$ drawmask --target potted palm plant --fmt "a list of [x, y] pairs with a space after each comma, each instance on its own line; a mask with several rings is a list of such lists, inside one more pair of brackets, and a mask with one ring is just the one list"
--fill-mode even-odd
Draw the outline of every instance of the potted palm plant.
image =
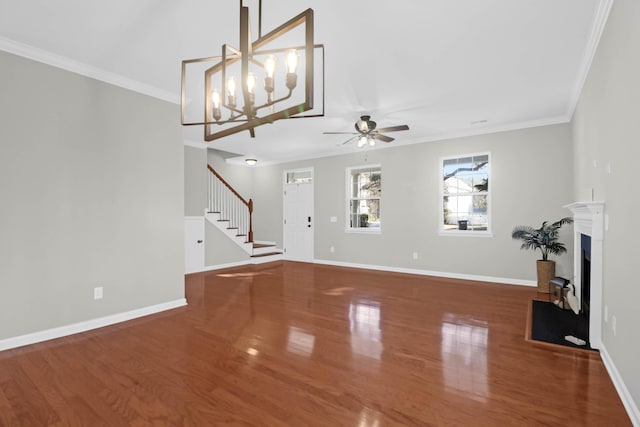
[[537, 274], [538, 292], [549, 293], [549, 282], [555, 275], [555, 261], [548, 260], [549, 254], [560, 255], [566, 252], [566, 248], [564, 244], [559, 241], [559, 232], [561, 227], [565, 224], [570, 224], [574, 221], [571, 217], [566, 217], [550, 224], [548, 221], [543, 222], [541, 228], [535, 228], [528, 226], [516, 226], [512, 232], [512, 238], [523, 241], [520, 249], [540, 250], [542, 255], [541, 259], [537, 261]]

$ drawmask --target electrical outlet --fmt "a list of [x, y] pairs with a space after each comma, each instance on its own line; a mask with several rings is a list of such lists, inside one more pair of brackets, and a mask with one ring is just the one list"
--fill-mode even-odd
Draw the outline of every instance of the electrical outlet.
[[418, 254], [417, 252], [413, 252], [413, 260], [417, 260], [418, 258]]
[[335, 216], [331, 216], [330, 218], [330, 222], [333, 223], [337, 223], [337, 217]]
[[333, 253], [335, 252], [335, 250], [334, 246], [331, 246], [330, 248], [330, 252]]
[[95, 287], [94, 290], [94, 300], [98, 300], [103, 298], [103, 287]]
[[611, 321], [612, 319], [612, 330], [615, 337], [617, 333], [617, 320], [615, 315], [613, 315]]
[[607, 323], [609, 319], [608, 320], [609, 315], [608, 310], [608, 305], [605, 304], [604, 309], [604, 319], [605, 323]]

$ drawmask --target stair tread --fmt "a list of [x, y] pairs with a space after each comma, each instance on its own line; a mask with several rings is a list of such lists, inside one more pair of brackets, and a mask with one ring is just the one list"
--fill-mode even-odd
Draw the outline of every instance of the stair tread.
[[275, 244], [256, 243], [255, 244], [255, 241], [253, 244], [253, 248], [260, 248], [271, 247], [275, 247]]
[[262, 257], [274, 255], [282, 255], [282, 252], [278, 251], [273, 251], [275, 252], [270, 252], [258, 254], [251, 255], [252, 258]]

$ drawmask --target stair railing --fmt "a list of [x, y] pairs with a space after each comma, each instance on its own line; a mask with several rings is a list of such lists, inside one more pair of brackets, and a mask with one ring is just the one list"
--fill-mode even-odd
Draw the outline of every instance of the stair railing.
[[208, 176], [208, 209], [210, 213], [220, 213], [220, 219], [229, 221], [228, 229], [237, 229], [237, 236], [246, 236], [246, 242], [253, 242], [252, 217], [253, 207], [253, 203], [252, 199], [246, 200], [209, 165], [207, 169], [211, 172]]

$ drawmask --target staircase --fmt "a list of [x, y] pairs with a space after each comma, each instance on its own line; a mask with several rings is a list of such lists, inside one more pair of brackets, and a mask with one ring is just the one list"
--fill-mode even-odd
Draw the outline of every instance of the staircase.
[[216, 172], [209, 164], [208, 166], [208, 206], [205, 214], [205, 218], [227, 236], [248, 254], [252, 263], [268, 262], [282, 259], [282, 250], [277, 248], [275, 242], [259, 241], [254, 240], [252, 224], [253, 202], [250, 198], [248, 202]]

